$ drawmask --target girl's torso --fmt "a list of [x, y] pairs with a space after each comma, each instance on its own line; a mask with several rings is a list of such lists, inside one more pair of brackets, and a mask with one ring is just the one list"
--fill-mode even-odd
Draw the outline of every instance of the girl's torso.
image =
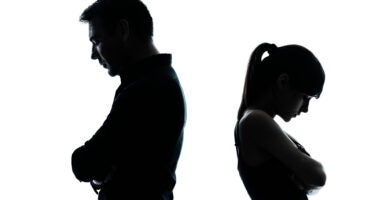
[[[237, 151], [238, 161], [238, 169], [242, 180], [249, 194], [252, 199], [275, 199], [306, 200], [307, 198], [306, 191], [300, 188], [297, 182], [295, 182], [294, 175], [285, 165], [268, 153], [257, 147], [253, 152], [253, 156], [245, 155], [242, 149], [243, 147], [239, 135], [239, 123], [238, 121], [235, 130], [235, 143]], [[304, 153], [308, 154], [302, 146], [291, 137], [287, 135], [294, 145]]]

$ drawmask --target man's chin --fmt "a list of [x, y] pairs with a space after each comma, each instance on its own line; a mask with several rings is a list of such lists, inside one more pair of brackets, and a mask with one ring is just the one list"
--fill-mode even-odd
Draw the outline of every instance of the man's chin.
[[108, 74], [112, 77], [116, 77], [114, 76], [118, 75], [118, 72], [114, 71], [109, 69], [108, 72]]

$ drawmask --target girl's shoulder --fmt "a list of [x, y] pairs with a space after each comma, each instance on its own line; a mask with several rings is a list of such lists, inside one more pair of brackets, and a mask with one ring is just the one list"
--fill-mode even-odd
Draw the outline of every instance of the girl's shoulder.
[[239, 122], [241, 128], [242, 127], [250, 127], [261, 126], [260, 128], [272, 126], [271, 128], [275, 127], [275, 128], [279, 127], [277, 123], [275, 121], [269, 114], [262, 110], [258, 109], [250, 109], [246, 111], [242, 117]]
[[277, 139], [281, 138], [284, 134], [280, 126], [274, 120], [269, 114], [262, 110], [256, 109], [247, 110], [239, 122], [238, 127], [240, 139], [245, 143], [250, 143], [250, 145], [264, 146], [269, 145], [276, 143]]
[[264, 117], [272, 119], [270, 115], [266, 112], [262, 110], [258, 109], [247, 109], [244, 113], [244, 114], [241, 119], [241, 120], [245, 118], [256, 117]]
[[256, 166], [262, 163], [271, 158], [272, 148], [277, 146], [275, 144], [280, 135], [282, 135], [282, 131], [278, 125], [274, 120], [269, 114], [262, 110], [256, 109], [251, 109], [246, 111], [240, 120], [238, 126], [238, 132], [240, 144], [242, 151], [242, 157], [246, 163], [250, 166]]

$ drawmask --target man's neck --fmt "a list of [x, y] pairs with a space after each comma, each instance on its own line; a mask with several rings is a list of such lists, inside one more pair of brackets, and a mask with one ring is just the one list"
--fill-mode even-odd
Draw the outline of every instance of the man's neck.
[[141, 48], [137, 48], [136, 51], [133, 52], [134, 56], [131, 64], [135, 63], [148, 57], [159, 54], [159, 52], [153, 43], [152, 42], [145, 45]]
[[127, 58], [127, 62], [121, 70], [120, 75], [121, 82], [122, 80], [123, 82], [121, 74], [129, 73], [134, 71], [138, 69], [131, 68], [133, 67], [138, 63], [143, 60], [149, 57], [159, 54], [159, 52], [155, 46], [152, 42], [150, 42], [146, 44], [135, 45], [136, 47], [135, 49], [134, 47], [128, 52], [129, 58], [128, 60]]

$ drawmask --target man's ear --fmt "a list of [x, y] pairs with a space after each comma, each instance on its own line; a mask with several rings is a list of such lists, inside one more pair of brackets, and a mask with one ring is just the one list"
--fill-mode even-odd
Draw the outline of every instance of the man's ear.
[[123, 41], [127, 41], [130, 35], [130, 29], [128, 21], [125, 19], [120, 19], [117, 24], [116, 29], [117, 34], [118, 34]]
[[290, 79], [288, 74], [284, 73], [279, 75], [276, 81], [276, 85], [278, 89], [282, 90], [286, 90], [290, 88], [290, 81], [289, 81]]

